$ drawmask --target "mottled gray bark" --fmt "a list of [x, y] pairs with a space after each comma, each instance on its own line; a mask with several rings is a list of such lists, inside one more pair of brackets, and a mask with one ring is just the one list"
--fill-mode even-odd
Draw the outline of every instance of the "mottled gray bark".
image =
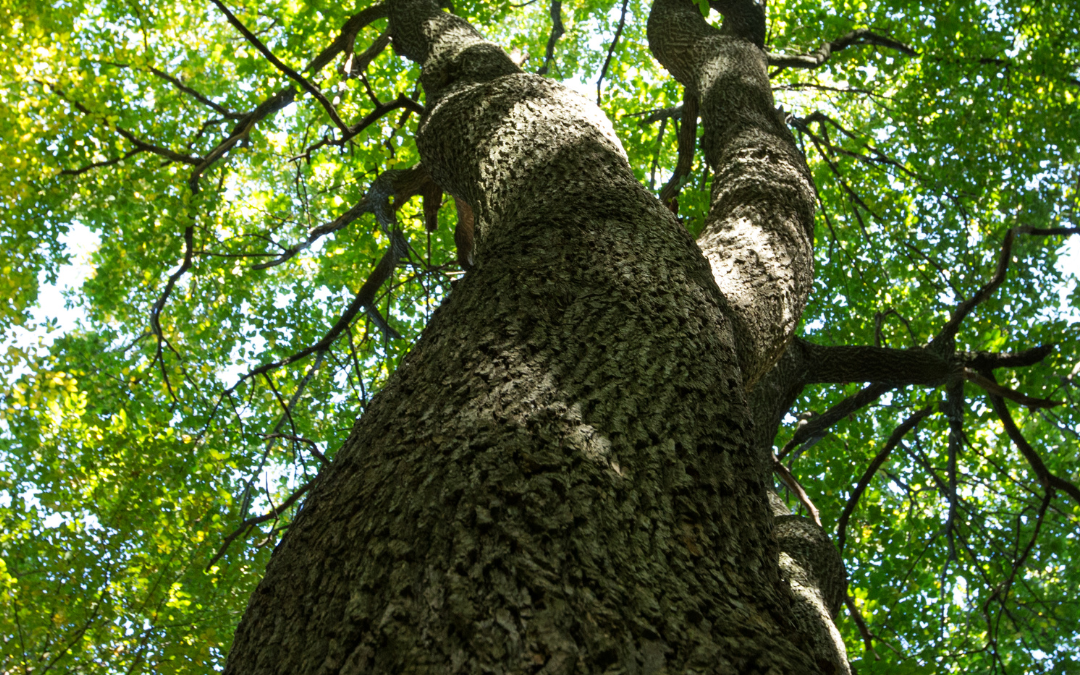
[[[226, 673], [809, 673], [837, 671], [799, 615], [794, 568], [784, 573], [767, 497], [771, 468], [755, 447], [742, 367], [761, 370], [785, 347], [790, 329], [759, 331], [717, 291], [713, 267], [667, 209], [636, 181], [608, 121], [591, 103], [545, 79], [520, 72], [504, 53], [427, 0], [394, 0], [389, 7], [395, 49], [422, 64], [428, 106], [417, 140], [424, 164], [442, 187], [470, 206], [475, 218], [475, 265], [448, 297], [398, 371], [362, 417], [280, 544], [236, 634]], [[800, 313], [797, 293], [773, 289], [768, 300]], [[771, 341], [764, 349], [746, 343], [759, 338]], [[774, 286], [796, 282], [770, 277]]]

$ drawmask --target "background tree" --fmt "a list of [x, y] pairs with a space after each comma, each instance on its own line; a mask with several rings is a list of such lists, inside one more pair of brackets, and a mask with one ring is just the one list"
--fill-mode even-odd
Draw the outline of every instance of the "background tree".
[[[426, 228], [423, 204], [403, 198], [426, 187], [417, 172], [376, 177], [418, 159], [412, 140], [422, 97], [415, 68], [386, 48], [384, 9], [280, 5], [234, 6], [234, 24], [219, 7], [87, 3], [58, 7], [0, 7], [9, 30], [2, 53], [5, 214], [2, 276], [14, 301], [4, 308], [8, 389], [3, 417], [4, 669], [206, 670], [219, 662], [268, 553], [318, 467], [349, 433], [342, 408], [362, 413], [456, 276], [449, 202], [438, 229]], [[797, 342], [774, 419], [792, 413], [775, 444], [845, 554], [854, 620], [839, 622], [859, 672], [957, 669], [1070, 672], [1076, 651], [1075, 479], [1076, 422], [1072, 408], [1075, 288], [1056, 264], [1060, 239], [1040, 232], [1076, 226], [1077, 9], [1043, 4], [770, 4], [767, 36], [773, 86], [807, 155], [820, 195], [815, 289], [800, 335], [818, 345], [935, 346], [925, 351], [842, 353]], [[516, 49], [526, 69], [594, 84], [640, 180], [677, 204], [682, 223], [696, 236], [703, 228], [710, 179], [702, 154], [691, 154], [696, 116], [671, 109], [684, 94], [645, 51], [646, 3], [509, 7], [477, 3], [453, 8], [497, 42]], [[84, 318], [64, 333], [26, 332], [39, 283], [54, 279], [75, 240], [98, 238], [92, 273], [70, 297]], [[400, 238], [366, 217], [394, 195]]]

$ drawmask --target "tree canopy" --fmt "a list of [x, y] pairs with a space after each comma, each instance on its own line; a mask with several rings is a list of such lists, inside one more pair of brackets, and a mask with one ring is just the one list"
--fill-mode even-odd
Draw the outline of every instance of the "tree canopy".
[[[0, 181], [4, 215], [0, 235], [0, 333], [5, 391], [0, 411], [0, 663], [4, 672], [206, 672], [220, 668], [241, 614], [272, 549], [312, 483], [462, 273], [454, 225], [469, 216], [426, 175], [413, 140], [425, 102], [416, 67], [391, 49], [384, 5], [280, 2], [1, 2]], [[838, 623], [858, 673], [1080, 672], [1080, 506], [1076, 380], [1080, 372], [1076, 273], [1063, 265], [1063, 246], [1080, 224], [1080, 5], [1022, 0], [818, 2], [775, 0], [767, 4], [767, 46], [774, 94], [811, 167], [818, 191], [814, 292], [798, 334], [812, 359], [815, 346], [864, 346], [949, 355], [949, 368], [932, 376], [835, 377], [801, 392], [775, 440], [780, 491], [793, 509], [814, 509], [844, 556], [849, 578], [849, 616]], [[466, 18], [528, 69], [574, 86], [608, 114], [638, 175], [696, 236], [702, 228], [712, 178], [697, 147], [697, 105], [651, 56], [645, 34], [650, 3], [636, 0], [508, 3], [456, 0], [448, 9]], [[86, 272], [65, 294], [65, 308], [41, 303], [45, 289], [76, 270]]]

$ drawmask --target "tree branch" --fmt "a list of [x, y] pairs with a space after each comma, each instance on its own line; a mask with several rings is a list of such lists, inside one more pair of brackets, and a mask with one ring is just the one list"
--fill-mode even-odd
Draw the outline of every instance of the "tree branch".
[[[987, 391], [987, 397], [993, 409], [1001, 421], [1006, 433], [1031, 467], [1039, 481], [1047, 490], [1056, 489], [1066, 493], [1080, 505], [1080, 489], [1067, 480], [1051, 473], [1038, 453], [1024, 437], [1014, 421], [1003, 398]], [[988, 371], [982, 374], [993, 382], [993, 375]]]
[[62, 175], [77, 176], [97, 168], [119, 164], [129, 158], [144, 151], [141, 149], [137, 149], [128, 152], [119, 157], [107, 160], [92, 163], [78, 169], [69, 169], [61, 170], [58, 175]]
[[364, 309], [380, 329], [390, 337], [401, 338], [379, 313], [374, 303], [376, 294], [380, 288], [390, 277], [399, 260], [407, 254], [408, 245], [401, 233], [395, 230], [390, 232], [391, 245], [343, 313], [325, 335], [316, 343], [286, 358], [263, 364], [249, 371], [238, 379], [236, 383], [223, 392], [222, 396], [230, 395], [241, 384], [251, 378], [289, 364], [294, 363], [314, 353], [327, 349], [346, 329], [362, 308]]
[[549, 66], [554, 57], [554, 51], [556, 44], [559, 39], [565, 32], [561, 16], [561, 0], [552, 0], [550, 7], [550, 14], [552, 21], [552, 29], [546, 46], [544, 62], [542, 66], [535, 72], [540, 75], [547, 75]]
[[225, 15], [228, 21], [273, 65], [297, 83], [320, 103], [336, 126], [344, 132], [348, 132], [348, 127], [340, 117], [330, 101], [323, 95], [321, 91], [299, 73], [289, 67], [279, 60], [235, 15], [219, 0], [211, 0]]
[[320, 462], [324, 466], [328, 465], [329, 461], [325, 455], [318, 448], [316, 443], [310, 439], [294, 435], [279, 433], [275, 433], [261, 436], [266, 440], [283, 439], [303, 443], [308, 445], [310, 451]]
[[627, 9], [629, 0], [623, 0], [620, 18], [617, 29], [611, 44], [609, 47], [605, 61], [600, 74], [596, 83], [597, 89], [597, 105], [600, 106], [602, 99], [602, 82], [606, 75], [615, 49], [621, 36], [624, 27]]
[[933, 412], [933, 406], [927, 406], [914, 413], [896, 428], [881, 451], [875, 456], [854, 489], [837, 522], [837, 547], [842, 554], [846, 540], [846, 530], [851, 515], [874, 475], [885, 462], [895, 447], [900, 443], [904, 436], [916, 426], [923, 419]]
[[811, 69], [820, 67], [830, 59], [833, 54], [854, 45], [865, 44], [886, 47], [898, 51], [907, 56], [918, 56], [918, 52], [909, 46], [893, 39], [873, 32], [866, 28], [860, 28], [852, 31], [834, 41], [826, 43], [815, 52], [798, 55], [792, 55], [768, 54], [769, 65], [779, 68], [770, 75], [774, 75], [786, 68], [798, 68]]
[[280, 505], [264, 515], [247, 519], [236, 529], [226, 537], [216, 554], [209, 561], [205, 569], [207, 571], [223, 556], [233, 541], [250, 530], [250, 528], [256, 525], [278, 517], [289, 508], [314, 485], [317, 477], [298, 489]]
[[1008, 399], [1030, 408], [1049, 408], [1061, 405], [1061, 403], [1047, 399], [1029, 397], [1010, 388], [1002, 386], [991, 379], [983, 376], [976, 372], [966, 368], [963, 372], [964, 379], [978, 385], [989, 393]]
[[875, 401], [886, 392], [893, 389], [893, 385], [874, 383], [838, 403], [822, 414], [814, 418], [798, 428], [792, 438], [778, 454], [778, 458], [782, 460], [794, 449], [805, 444], [811, 445], [824, 436], [828, 429], [840, 420]]
[[1038, 236], [1061, 235], [1068, 235], [1080, 233], [1080, 228], [1054, 228], [1046, 229], [1021, 226], [1007, 230], [1003, 241], [995, 274], [988, 283], [983, 286], [969, 299], [961, 303], [953, 313], [949, 320], [928, 347], [941, 349], [945, 344], [951, 344], [955, 337], [963, 320], [980, 304], [992, 295], [995, 290], [1004, 282], [1011, 259], [1012, 248], [1016, 234], [1029, 234]]
[[678, 207], [677, 198], [682, 188], [684, 179], [689, 175], [692, 169], [697, 143], [698, 97], [687, 88], [684, 88], [684, 99], [681, 109], [681, 122], [678, 132], [678, 156], [675, 169], [667, 184], [660, 191], [659, 199], [674, 213], [678, 214]]
[[820, 513], [807, 494], [802, 486], [789, 469], [779, 461], [775, 454], [773, 457], [773, 471], [779, 475], [787, 486], [796, 495], [800, 502], [807, 510], [818, 527], [823, 527], [820, 517]]
[[357, 36], [362, 29], [378, 19], [387, 17], [387, 8], [385, 3], [379, 2], [362, 10], [348, 19], [333, 42], [318, 55], [304, 68], [304, 72], [315, 74], [328, 64], [341, 52], [352, 47]]

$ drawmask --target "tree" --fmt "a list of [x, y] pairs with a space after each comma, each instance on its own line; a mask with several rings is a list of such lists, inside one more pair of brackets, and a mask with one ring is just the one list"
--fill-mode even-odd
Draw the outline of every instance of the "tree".
[[[688, 1], [513, 8], [480, 3], [445, 12], [421, 0], [358, 8], [274, 6], [234, 10], [215, 0], [215, 7], [88, 4], [7, 12], [13, 43], [0, 62], [16, 88], [5, 89], [5, 279], [13, 291], [5, 326], [29, 321], [39, 270], [55, 276], [65, 229], [100, 232], [93, 273], [78, 292], [84, 323], [38, 349], [11, 343], [3, 433], [5, 669], [205, 670], [219, 663], [270, 547], [287, 528], [232, 645], [231, 672], [357, 670], [659, 671], [844, 672], [843, 634], [859, 672], [916, 672], [919, 668], [1072, 672], [1079, 619], [1075, 610], [1076, 422], [1071, 407], [1075, 298], [1046, 302], [1046, 288], [1068, 288], [1051, 241], [1076, 231], [1076, 9], [1035, 5], [777, 6], [718, 0], [719, 31]], [[593, 73], [615, 128], [589, 103], [541, 75]], [[455, 14], [485, 25], [516, 49], [506, 54]], [[785, 101], [794, 111], [775, 110], [772, 90], [818, 92]], [[362, 413], [351, 432], [340, 420], [346, 407]], [[329, 301], [346, 287], [350, 302], [337, 314]], [[587, 21], [612, 38], [596, 50]], [[810, 271], [817, 209], [817, 270]], [[655, 175], [671, 175], [654, 199]], [[794, 426], [784, 416], [815, 409]], [[457, 243], [446, 226], [457, 209]]]

